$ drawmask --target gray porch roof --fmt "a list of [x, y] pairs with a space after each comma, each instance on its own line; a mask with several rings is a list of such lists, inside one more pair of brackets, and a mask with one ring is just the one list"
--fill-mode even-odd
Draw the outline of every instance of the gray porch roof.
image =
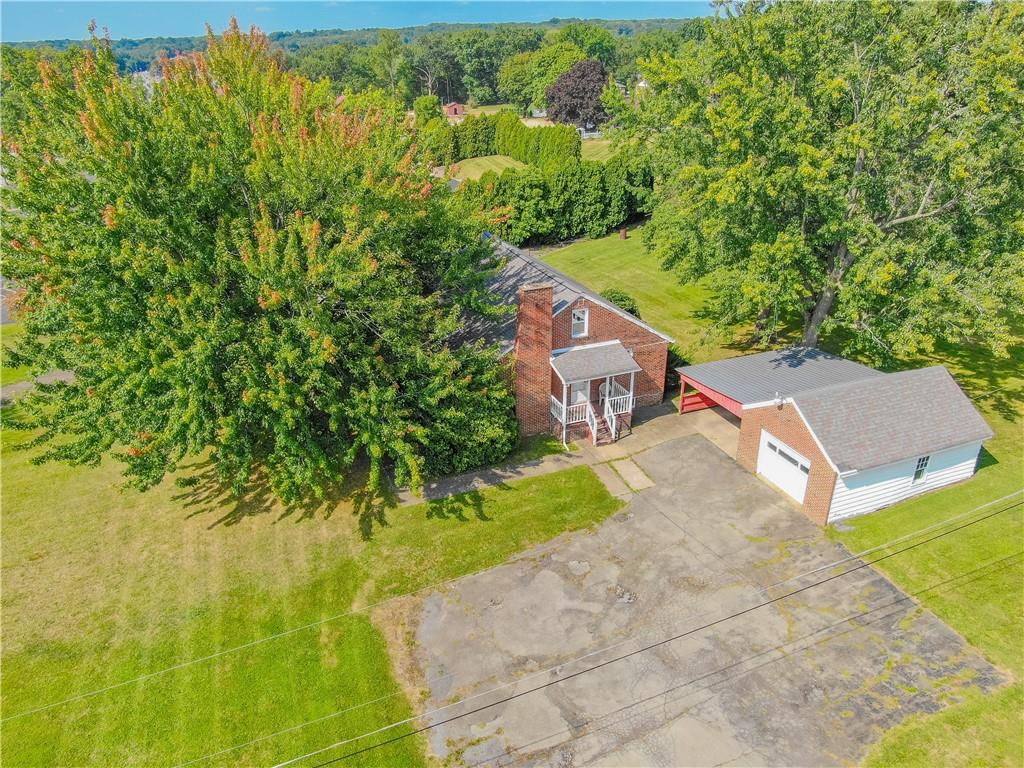
[[569, 348], [553, 355], [551, 362], [552, 367], [564, 382], [568, 383], [600, 378], [622, 374], [639, 372], [641, 368], [619, 340]]

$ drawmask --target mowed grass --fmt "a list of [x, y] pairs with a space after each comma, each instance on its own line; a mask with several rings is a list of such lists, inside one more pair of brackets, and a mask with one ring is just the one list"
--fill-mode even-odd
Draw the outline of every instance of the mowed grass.
[[[1016, 682], [990, 695], [976, 694], [934, 715], [916, 717], [887, 733], [867, 761], [874, 766], [911, 765], [1024, 765], [1021, 724], [1024, 672], [1024, 565], [1017, 555], [1024, 547], [1024, 511], [1019, 507], [877, 564], [879, 569], [907, 592], [918, 591], [993, 562], [993, 566], [974, 577], [921, 595], [918, 599], [1002, 669]], [[846, 522], [850, 530], [828, 532], [855, 552], [866, 550], [1020, 490], [1024, 484], [1024, 333], [1019, 332], [1007, 358], [999, 358], [972, 346], [941, 345], [930, 357], [904, 361], [903, 367], [946, 364], [994, 429], [995, 437], [985, 445], [977, 474], [970, 480]], [[699, 313], [709, 295], [697, 286], [681, 285], [644, 251], [636, 228], [624, 242], [615, 234], [597, 240], [587, 240], [544, 254], [541, 258], [593, 289], [620, 288], [635, 297], [645, 320], [676, 339], [677, 347], [691, 363], [756, 351], [728, 341], [730, 333], [711, 334]], [[1010, 500], [975, 514], [979, 517], [1014, 502]]]
[[[1024, 670], [1024, 507], [1016, 506], [1024, 497], [1020, 494], [967, 516], [964, 521], [1006, 509], [993, 517], [878, 564], [878, 568], [906, 591], [914, 593], [992, 562], [992, 568], [952, 585], [924, 593], [917, 598], [1016, 681], [990, 696], [978, 694], [935, 715], [916, 717], [887, 733], [867, 759], [868, 766], [994, 765], [1024, 766], [1024, 744], [1021, 724]], [[948, 346], [915, 364], [945, 364], [973, 399], [996, 434], [985, 446], [975, 478], [847, 522], [850, 530], [829, 532], [853, 551], [863, 551], [1021, 490], [1024, 485], [1024, 340], [1018, 338], [1008, 359], [995, 358], [976, 349]]]
[[[11, 450], [20, 436], [8, 429], [3, 433], [3, 752], [5, 765], [172, 765], [210, 755], [201, 765], [259, 765], [275, 763], [406, 718], [412, 709], [393, 678], [384, 636], [362, 607], [498, 563], [531, 544], [598, 522], [620, 507], [586, 466], [438, 502], [406, 507], [367, 510], [357, 488], [341, 489], [329, 503], [288, 513], [259, 491], [235, 503], [210, 479], [209, 467], [198, 461], [182, 473], [200, 482], [184, 489], [169, 481], [146, 493], [122, 490], [117, 466], [109, 461], [96, 468], [30, 464], [26, 453]], [[409, 737], [346, 762], [358, 765], [422, 765], [423, 744]], [[118, 683], [280, 633], [281, 637], [123, 686]], [[19, 717], [28, 711], [110, 685], [111, 690]], [[406, 725], [385, 735], [408, 732]]]
[[502, 111], [515, 111], [511, 104], [497, 104], [493, 105], [480, 105], [467, 107], [466, 112], [470, 115], [485, 115], [496, 114]]
[[0, 386], [6, 385], [29, 379], [29, 370], [28, 366], [9, 367], [6, 363], [6, 349], [14, 344], [23, 331], [23, 326], [18, 322], [0, 325]]
[[715, 332], [699, 314], [710, 293], [702, 286], [681, 284], [673, 275], [662, 270], [658, 260], [646, 251], [641, 240], [641, 226], [629, 229], [627, 240], [622, 240], [617, 232], [601, 238], [582, 240], [563, 248], [543, 253], [542, 259], [587, 286], [600, 292], [612, 287], [621, 289], [636, 299], [643, 320], [674, 339], [676, 348], [690, 362], [702, 362], [738, 354], [736, 348], [731, 345], [728, 334]]
[[472, 158], [459, 162], [452, 167], [451, 173], [453, 177], [464, 179], [479, 179], [485, 172], [492, 171], [499, 174], [506, 169], [511, 168], [519, 169], [526, 167], [523, 163], [510, 157], [502, 155], [491, 155]]
[[588, 160], [604, 162], [611, 158], [614, 154], [611, 141], [604, 139], [587, 139], [582, 141], [581, 150], [581, 156], [583, 160]]

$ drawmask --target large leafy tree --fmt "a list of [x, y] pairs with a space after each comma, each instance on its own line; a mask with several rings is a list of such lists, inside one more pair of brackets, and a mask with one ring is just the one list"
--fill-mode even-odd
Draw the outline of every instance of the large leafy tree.
[[561, 76], [570, 70], [575, 64], [586, 59], [586, 54], [572, 43], [559, 42], [544, 47], [536, 51], [512, 56], [501, 68], [498, 81], [500, 94], [524, 113], [530, 108], [541, 109], [546, 108], [546, 94], [549, 87]]
[[100, 40], [69, 77], [45, 63], [29, 97], [24, 131], [4, 137], [3, 175], [14, 183], [5, 193], [4, 271], [24, 288], [25, 339], [18, 354], [38, 371], [69, 369], [74, 381], [43, 387], [24, 403], [40, 432], [40, 458], [92, 464], [111, 453], [125, 463], [128, 480], [142, 489], [156, 483], [186, 457], [209, 453], [222, 478], [239, 491], [264, 471], [276, 495], [289, 502], [341, 478], [361, 455], [369, 460], [371, 485], [380, 486], [382, 469], [392, 464], [400, 482], [418, 483], [423, 473], [456, 470], [504, 455], [515, 437], [508, 388], [494, 357], [482, 349], [448, 346], [464, 311], [480, 297], [481, 228], [442, 184], [433, 183], [412, 142], [400, 106], [383, 96], [346, 97], [338, 105], [328, 87], [282, 71], [267, 54], [266, 38], [232, 28], [220, 39], [209, 39], [209, 52], [166, 60], [152, 92], [118, 75], [108, 46]]
[[555, 36], [555, 41], [570, 43], [581, 49], [587, 57], [597, 59], [608, 68], [615, 66], [617, 49], [615, 36], [608, 30], [593, 24], [579, 22], [575, 22], [562, 27]]
[[821, 333], [834, 332], [834, 343], [882, 358], [930, 349], [937, 339], [974, 339], [999, 351], [1006, 345], [1009, 315], [1021, 307], [1024, 180], [1024, 8], [1020, 4], [756, 3], [724, 7], [724, 15], [708, 25], [706, 40], [689, 44], [680, 55], [655, 57], [643, 65], [648, 87], [635, 110], [620, 101], [619, 122], [653, 155], [661, 201], [645, 235], [651, 247], [686, 280], [709, 278], [719, 291], [711, 310], [726, 322], [755, 321], [763, 339], [799, 318], [804, 344], [817, 345]]
[[607, 116], [602, 100], [602, 95], [608, 83], [608, 74], [601, 62], [595, 59], [587, 59], [577, 63], [559, 78], [547, 89], [546, 96], [548, 116], [556, 122], [573, 124], [580, 127], [595, 126], [605, 122]]

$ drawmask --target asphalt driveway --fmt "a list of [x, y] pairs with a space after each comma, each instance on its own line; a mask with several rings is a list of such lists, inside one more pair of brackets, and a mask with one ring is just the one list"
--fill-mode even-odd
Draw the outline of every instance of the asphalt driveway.
[[[416, 641], [399, 667], [407, 688], [425, 690], [418, 709], [436, 723], [514, 695], [518, 696], [427, 731], [431, 752], [455, 765], [766, 765], [811, 766], [856, 763], [883, 731], [915, 712], [932, 712], [955, 700], [963, 686], [994, 687], [1003, 677], [951, 630], [868, 566], [815, 587], [816, 582], [859, 564], [858, 560], [809, 574], [848, 556], [792, 505], [699, 435], [691, 435], [652, 448], [632, 458], [653, 485], [633, 495], [628, 507], [596, 530], [560, 537], [500, 567], [465, 579], [407, 606]], [[800, 593], [761, 607], [755, 606], [806, 586]]]

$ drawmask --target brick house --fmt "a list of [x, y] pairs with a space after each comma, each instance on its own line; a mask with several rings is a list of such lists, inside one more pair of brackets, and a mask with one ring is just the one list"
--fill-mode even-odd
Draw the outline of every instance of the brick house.
[[797, 347], [675, 369], [681, 376], [681, 414], [719, 405], [741, 419], [737, 461], [793, 498], [813, 521], [823, 525], [881, 508], [926, 491], [970, 477], [975, 472], [983, 441], [994, 433], [943, 365], [889, 374], [814, 349]]
[[487, 285], [499, 303], [517, 308], [503, 321], [469, 319], [465, 333], [467, 340], [483, 339], [497, 344], [502, 353], [510, 356], [516, 402], [516, 413], [522, 435], [551, 433], [567, 441], [588, 438], [596, 444], [614, 441], [631, 428], [634, 408], [659, 403], [663, 400], [669, 337], [522, 250], [500, 241], [494, 250], [501, 262]]

